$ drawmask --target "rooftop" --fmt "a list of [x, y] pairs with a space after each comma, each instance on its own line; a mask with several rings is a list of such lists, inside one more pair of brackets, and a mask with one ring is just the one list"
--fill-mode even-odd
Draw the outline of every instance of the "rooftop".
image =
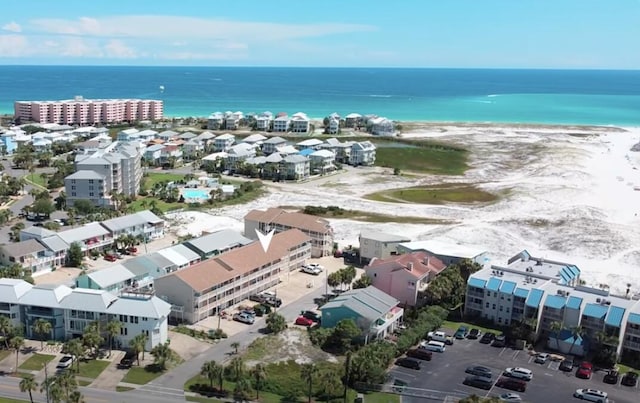
[[409, 237], [392, 234], [382, 232], [374, 231], [362, 231], [360, 234], [360, 239], [365, 239], [377, 241], [382, 242], [410, 242], [411, 240]]
[[298, 229], [320, 233], [329, 233], [333, 231], [328, 220], [319, 217], [298, 212], [288, 212], [285, 210], [277, 208], [270, 208], [264, 211], [260, 210], [252, 210], [245, 215], [244, 220], [256, 221], [260, 222], [271, 223]]
[[127, 280], [132, 280], [136, 275], [133, 273], [124, 266], [120, 264], [117, 264], [103, 269], [84, 274], [101, 288], [107, 288], [117, 284], [125, 282]]
[[387, 313], [394, 307], [398, 305], [399, 301], [373, 286], [371, 286], [361, 289], [351, 290], [341, 294], [321, 307], [320, 310], [324, 313], [333, 308], [339, 308], [343, 307], [355, 312], [361, 317], [373, 322], [380, 318]]
[[184, 244], [195, 249], [202, 254], [208, 254], [213, 252], [250, 244], [252, 240], [245, 237], [239, 232], [228, 229], [218, 231], [201, 237], [189, 240]]
[[85, 179], [87, 180], [92, 179], [103, 180], [105, 179], [104, 175], [102, 175], [92, 170], [80, 170], [68, 176], [64, 179], [81, 180]]
[[423, 250], [431, 253], [435, 255], [456, 257], [469, 259], [473, 259], [487, 252], [486, 250], [472, 246], [431, 240], [426, 240], [424, 241], [420, 241], [408, 242], [400, 244], [401, 247], [411, 251], [416, 251]]
[[6, 244], [1, 246], [2, 251], [11, 257], [18, 258], [30, 254], [46, 251], [48, 249], [39, 242], [34, 239], [30, 239], [28, 240], [19, 242]]
[[431, 273], [438, 274], [447, 266], [437, 258], [425, 252], [414, 252], [412, 253], [391, 256], [384, 259], [380, 259], [374, 258], [369, 265], [365, 267], [365, 271], [372, 270], [387, 270], [394, 271], [404, 270], [418, 279], [420, 279]]
[[163, 223], [164, 221], [149, 210], [145, 210], [136, 213], [103, 221], [102, 225], [112, 232], [115, 232], [142, 225]]
[[70, 245], [75, 242], [83, 242], [90, 239], [95, 238], [100, 236], [109, 235], [109, 231], [103, 227], [100, 223], [96, 222], [92, 222], [83, 226], [64, 231], [59, 232], [58, 235], [63, 241]]

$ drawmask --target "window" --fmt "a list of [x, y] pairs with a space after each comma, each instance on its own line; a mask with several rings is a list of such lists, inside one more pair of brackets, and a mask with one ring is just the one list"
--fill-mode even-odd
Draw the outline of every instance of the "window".
[[125, 327], [121, 327], [120, 332], [121, 335], [126, 336], [128, 335], [128, 329]]
[[72, 190], [76, 190], [76, 186], [74, 185], [72, 185], [71, 188]]
[[497, 297], [497, 292], [494, 292], [494, 297], [498, 298]]
[[490, 305], [488, 301], [486, 304], [486, 308], [489, 308]]
[[492, 309], [495, 310], [496, 308], [496, 304], [493, 304]]
[[71, 194], [74, 198], [76, 196], [76, 192], [72, 192]]
[[138, 322], [138, 317], [136, 316], [130, 316], [130, 323], [134, 323], [137, 324]]
[[507, 314], [508, 313], [510, 312], [510, 308], [508, 306], [506, 309]]
[[144, 321], [148, 321], [148, 318], [146, 317], [142, 317], [141, 320]]
[[499, 311], [503, 312], [501, 311], [503, 311], [503, 307], [501, 306], [499, 307]]
[[498, 319], [498, 323], [502, 323], [502, 318], [499, 317]]
[[89, 194], [90, 197], [93, 197], [94, 195], [93, 191], [92, 193], [91, 191]]

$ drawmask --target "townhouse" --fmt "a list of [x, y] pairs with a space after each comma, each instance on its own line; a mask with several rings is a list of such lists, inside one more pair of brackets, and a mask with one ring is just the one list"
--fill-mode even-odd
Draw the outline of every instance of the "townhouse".
[[359, 236], [359, 249], [361, 262], [366, 264], [375, 258], [382, 259], [398, 254], [397, 248], [402, 243], [409, 242], [412, 240], [406, 236], [402, 236], [375, 231], [362, 231]]
[[424, 294], [430, 281], [446, 268], [445, 264], [435, 257], [425, 252], [416, 252], [407, 254], [391, 256], [386, 258], [373, 258], [369, 264], [364, 267], [365, 274], [372, 280], [372, 285], [376, 288], [397, 299], [407, 306], [422, 306], [425, 301]]
[[41, 243], [34, 239], [30, 239], [23, 241], [4, 245], [0, 245], [0, 262], [4, 265], [9, 265], [18, 264], [28, 273], [32, 276], [36, 276], [52, 270], [60, 266], [64, 263], [64, 257], [51, 250]]
[[482, 265], [489, 261], [488, 255], [487, 251], [481, 248], [470, 245], [465, 245], [453, 243], [449, 243], [435, 240], [426, 240], [422, 241], [411, 241], [403, 242], [397, 245], [397, 253], [407, 253], [424, 251], [436, 257], [447, 265], [457, 264], [465, 258]]
[[225, 229], [193, 239], [186, 241], [183, 245], [198, 254], [202, 260], [208, 259], [236, 248], [250, 244], [255, 241], [243, 236], [238, 232], [229, 229]]
[[253, 210], [247, 213], [244, 218], [244, 236], [250, 239], [257, 240], [256, 229], [264, 234], [272, 230], [277, 233], [286, 231], [292, 229], [298, 229], [311, 238], [311, 256], [316, 257], [331, 256], [333, 252], [334, 240], [333, 230], [327, 220], [316, 216], [295, 212], [288, 212], [285, 210], [277, 208], [270, 208], [264, 211], [262, 210]]
[[144, 333], [149, 337], [145, 349], [150, 350], [157, 345], [165, 343], [168, 339], [168, 318], [172, 306], [157, 297], [146, 294], [129, 294], [116, 296], [106, 291], [76, 288], [72, 289], [64, 285], [40, 285], [34, 286], [22, 280], [1, 278], [0, 283], [0, 315], [8, 316], [16, 327], [23, 324], [27, 338], [41, 338], [34, 332], [33, 325], [37, 319], [43, 319], [51, 323], [52, 327], [51, 333], [47, 339], [62, 341], [81, 336], [86, 326], [95, 321], [99, 321], [103, 330], [107, 322], [117, 319], [121, 324], [121, 331], [114, 339], [117, 346], [126, 347], [137, 334]]
[[297, 229], [291, 229], [274, 235], [269, 248], [265, 252], [258, 241], [229, 251], [190, 267], [156, 279], [154, 286], [157, 294], [173, 305], [172, 315], [182, 321], [193, 323], [220, 313], [225, 309], [238, 303], [253, 294], [272, 287], [280, 282], [280, 275], [299, 268], [311, 255], [311, 246], [309, 237]]
[[[574, 354], [581, 355], [588, 351], [589, 346], [597, 345], [597, 339], [603, 335], [607, 336], [618, 354], [640, 354], [640, 334], [638, 320], [640, 316], [640, 302], [638, 296], [627, 295], [623, 296], [611, 295], [608, 289], [589, 287], [580, 284], [580, 269], [571, 264], [534, 257], [525, 250], [509, 259], [507, 267], [493, 265], [471, 275], [468, 279], [465, 306], [465, 313], [471, 317], [479, 317], [507, 327], [515, 322], [527, 320], [534, 324], [536, 336], [546, 338], [565, 353], [570, 349]], [[567, 342], [567, 330], [578, 328], [582, 328], [582, 336]], [[557, 336], [553, 330], [556, 322], [563, 330]]]
[[148, 210], [144, 210], [139, 212], [107, 220], [101, 222], [101, 225], [108, 230], [113, 238], [117, 238], [124, 235], [130, 235], [135, 237], [139, 237], [146, 242], [164, 237], [165, 224], [164, 220]]

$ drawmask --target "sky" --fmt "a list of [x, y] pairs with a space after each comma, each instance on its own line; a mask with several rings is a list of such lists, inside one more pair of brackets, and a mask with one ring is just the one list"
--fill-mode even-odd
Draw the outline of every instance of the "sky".
[[3, 2], [0, 17], [0, 65], [141, 65], [164, 66], [276, 66], [325, 67], [400, 67], [612, 69], [640, 69], [640, 0], [286, 0], [177, 0], [23, 0]]

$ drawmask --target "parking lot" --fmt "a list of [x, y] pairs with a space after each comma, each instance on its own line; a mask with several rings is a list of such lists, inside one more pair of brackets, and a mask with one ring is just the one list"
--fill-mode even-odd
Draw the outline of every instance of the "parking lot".
[[495, 396], [512, 391], [493, 386], [489, 391], [468, 386], [461, 384], [467, 375], [464, 370], [470, 366], [479, 365], [491, 368], [495, 383], [506, 367], [523, 367], [533, 371], [533, 379], [528, 383], [526, 393], [517, 392], [525, 402], [564, 402], [579, 401], [572, 396], [574, 391], [579, 388], [599, 389], [608, 393], [610, 403], [630, 403], [639, 401], [640, 393], [637, 387], [630, 387], [619, 385], [611, 385], [603, 383], [604, 371], [595, 372], [590, 380], [580, 379], [575, 376], [576, 368], [571, 372], [559, 371], [559, 362], [549, 361], [543, 365], [534, 363], [534, 357], [526, 350], [515, 350], [508, 347], [500, 348], [480, 343], [476, 340], [456, 340], [452, 346], [447, 346], [444, 353], [433, 353], [432, 361], [423, 361], [420, 371], [395, 366], [391, 368], [389, 380], [391, 385], [397, 379], [408, 383], [403, 392], [403, 403], [420, 402], [427, 400], [442, 401], [446, 398], [461, 398], [473, 394], [481, 396]]

